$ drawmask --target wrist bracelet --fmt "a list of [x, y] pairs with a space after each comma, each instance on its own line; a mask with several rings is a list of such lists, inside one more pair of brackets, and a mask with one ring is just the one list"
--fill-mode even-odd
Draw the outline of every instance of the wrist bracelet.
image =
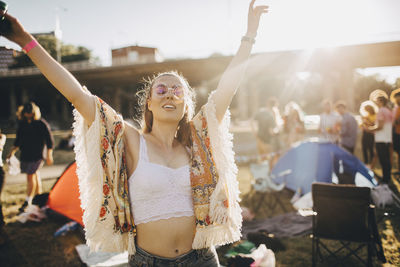
[[248, 42], [252, 44], [256, 43], [255, 42], [255, 38], [247, 36], [243, 36], [241, 40], [243, 43], [243, 41]]
[[22, 48], [22, 51], [26, 54], [32, 49], [38, 45], [38, 42], [34, 39], [32, 40]]

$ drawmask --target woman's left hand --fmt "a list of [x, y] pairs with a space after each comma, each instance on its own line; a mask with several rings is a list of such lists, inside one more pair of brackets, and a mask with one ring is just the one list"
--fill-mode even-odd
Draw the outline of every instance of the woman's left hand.
[[263, 13], [268, 13], [268, 9], [269, 7], [265, 5], [255, 6], [254, 7], [255, 0], [252, 0], [249, 7], [248, 18], [248, 24], [246, 36], [251, 37], [256, 37], [259, 24], [260, 18]]
[[47, 152], [46, 164], [50, 166], [51, 164], [52, 166], [54, 162], [53, 157], [53, 149], [48, 149]]

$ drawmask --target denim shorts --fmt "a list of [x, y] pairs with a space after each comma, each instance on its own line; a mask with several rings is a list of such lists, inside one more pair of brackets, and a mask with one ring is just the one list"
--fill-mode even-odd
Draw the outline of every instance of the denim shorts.
[[133, 255], [129, 255], [129, 266], [146, 267], [181, 267], [188, 266], [209, 267], [220, 266], [219, 263], [217, 254], [214, 247], [210, 248], [194, 250], [182, 255], [175, 258], [166, 258], [154, 255], [145, 251], [136, 245], [136, 253]]

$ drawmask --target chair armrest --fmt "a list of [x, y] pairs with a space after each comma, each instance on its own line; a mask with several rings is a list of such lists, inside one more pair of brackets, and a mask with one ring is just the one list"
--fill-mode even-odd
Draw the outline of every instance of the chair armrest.
[[311, 209], [305, 208], [301, 208], [303, 209], [299, 209], [298, 212], [301, 216], [306, 217], [311, 216], [315, 216], [317, 213]]

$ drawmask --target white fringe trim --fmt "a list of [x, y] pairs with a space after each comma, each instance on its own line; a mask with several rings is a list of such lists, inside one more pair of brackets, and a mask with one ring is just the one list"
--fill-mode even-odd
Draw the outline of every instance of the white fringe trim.
[[[211, 93], [205, 106], [204, 111], [207, 122], [211, 145], [212, 153], [219, 176], [219, 180], [213, 193], [210, 198], [210, 217], [212, 221], [221, 225], [215, 226], [210, 226], [203, 228], [197, 228], [195, 239], [193, 243], [193, 248], [209, 247], [211, 245], [221, 245], [234, 242], [240, 239], [241, 235], [242, 220], [241, 209], [239, 205], [239, 185], [237, 179], [237, 167], [234, 160], [233, 141], [233, 135], [229, 132], [230, 118], [230, 113], [228, 109], [222, 121], [218, 122], [216, 115], [215, 104], [213, 100], [213, 93]], [[229, 207], [225, 209], [223, 201], [227, 198], [229, 202]]]
[[[76, 138], [74, 151], [77, 165], [77, 172], [79, 183], [81, 206], [84, 211], [82, 219], [85, 227], [85, 237], [88, 245], [91, 251], [99, 251], [120, 252], [128, 250], [129, 254], [135, 254], [134, 235], [130, 233], [121, 234], [114, 231], [114, 219], [111, 213], [106, 214], [105, 220], [100, 221], [99, 217], [103, 194], [102, 192], [103, 184], [103, 170], [100, 158], [100, 123], [99, 100], [94, 95], [95, 99], [96, 110], [95, 119], [89, 129], [84, 119], [76, 109], [73, 112], [75, 121], [73, 124], [73, 134]], [[88, 90], [84, 86], [83, 90]]]
[[234, 242], [240, 240], [241, 234], [231, 227], [226, 224], [224, 225], [212, 225], [202, 228], [197, 228], [195, 237], [192, 246], [193, 249], [197, 249], [208, 248], [215, 245], [223, 245]]

